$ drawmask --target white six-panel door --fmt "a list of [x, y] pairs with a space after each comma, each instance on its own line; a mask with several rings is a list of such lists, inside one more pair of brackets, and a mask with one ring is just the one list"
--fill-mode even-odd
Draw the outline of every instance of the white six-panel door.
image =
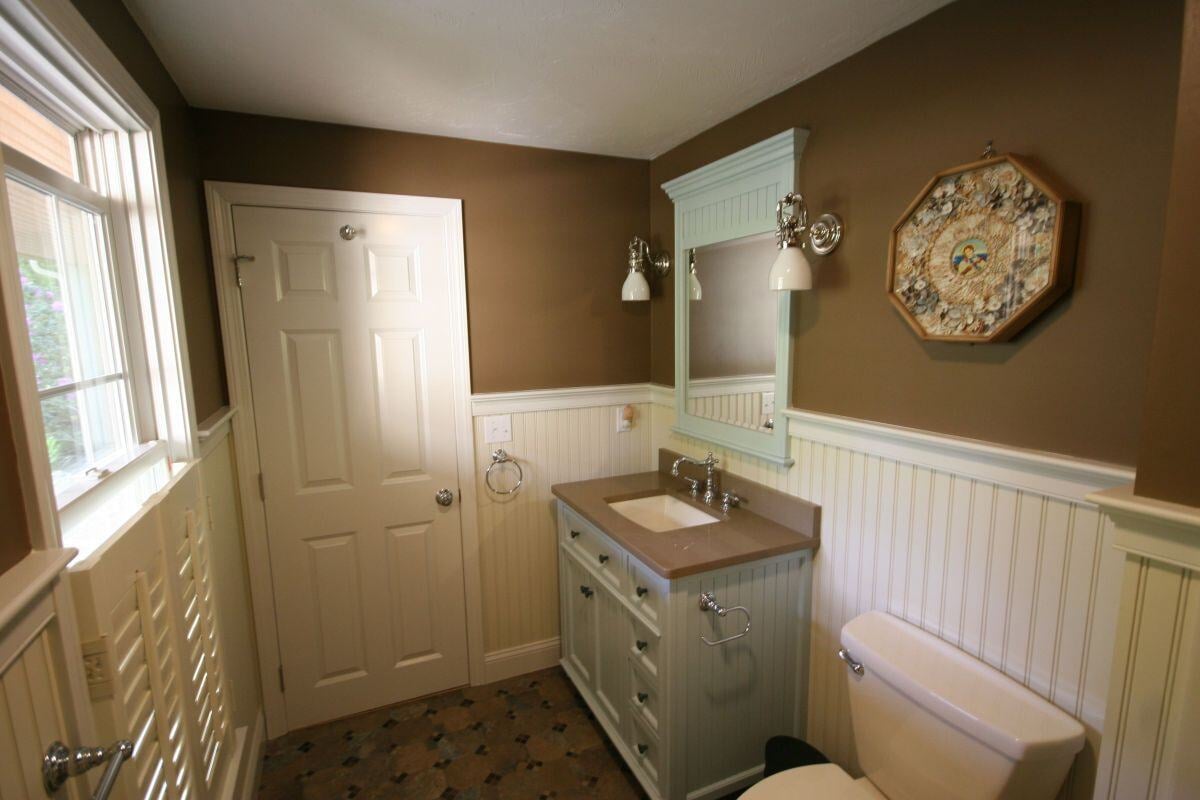
[[[288, 727], [293, 729], [468, 682], [465, 608], [454, 418], [448, 232], [443, 217], [339, 212], [239, 206], [232, 211], [237, 252], [255, 259], [242, 262], [242, 301], [260, 455]], [[434, 495], [445, 487], [455, 494], [452, 506], [437, 505]], [[344, 224], [356, 229], [350, 240], [338, 234]]]

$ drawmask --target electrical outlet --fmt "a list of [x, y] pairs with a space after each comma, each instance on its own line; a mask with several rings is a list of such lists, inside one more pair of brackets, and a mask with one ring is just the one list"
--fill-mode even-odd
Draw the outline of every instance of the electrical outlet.
[[775, 412], [775, 397], [774, 392], [765, 392], [762, 394], [761, 409], [761, 414], [765, 417], [773, 416]]
[[631, 432], [632, 428], [632, 409], [628, 406], [615, 408], [616, 432], [619, 433]]
[[508, 443], [512, 441], [511, 414], [485, 416], [483, 424], [485, 443]]

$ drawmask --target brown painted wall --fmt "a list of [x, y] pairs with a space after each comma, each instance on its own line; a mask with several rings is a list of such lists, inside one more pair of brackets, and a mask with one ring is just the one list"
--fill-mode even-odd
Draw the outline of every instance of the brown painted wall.
[[17, 469], [16, 452], [7, 406], [5, 388], [0, 381], [0, 574], [5, 571], [23, 558], [31, 549], [23, 496]]
[[649, 306], [619, 301], [626, 244], [634, 234], [644, 235], [649, 226], [646, 198], [648, 162], [215, 111], [194, 112], [203, 176], [208, 179], [319, 188], [462, 198], [463, 202], [473, 391], [482, 392], [642, 382], [649, 379]]
[[226, 403], [224, 369], [216, 307], [215, 289], [208, 252], [208, 234], [203, 209], [204, 202], [189, 106], [149, 43], [120, 0], [72, 0], [75, 6], [158, 108], [162, 124], [172, 221], [178, 259], [185, 327], [198, 421], [202, 421]]
[[[1172, 0], [1147, 3], [1083, 0], [960, 0], [652, 161], [651, 226], [655, 247], [674, 241], [672, 209], [660, 183], [793, 126], [812, 130], [799, 169], [799, 185], [815, 210], [836, 210], [846, 221], [846, 236], [838, 252], [822, 262], [816, 290], [794, 298], [794, 407], [1128, 464], [1135, 462], [1156, 298], [1178, 71], [1180, 4]], [[903, 210], [934, 171], [976, 158], [987, 138], [1000, 149], [1034, 157], [1085, 205], [1076, 289], [1010, 344], [975, 346], [921, 343], [889, 306], [884, 290], [888, 233]], [[653, 302], [653, 380], [673, 384], [671, 289]]]
[[1157, 316], [1147, 390], [1146, 408], [1135, 491], [1140, 495], [1200, 507], [1200, 313], [1196, 310], [1200, 295], [1200, 149], [1200, 0], [1188, 0], [1185, 18], [1172, 173], [1168, 203]]

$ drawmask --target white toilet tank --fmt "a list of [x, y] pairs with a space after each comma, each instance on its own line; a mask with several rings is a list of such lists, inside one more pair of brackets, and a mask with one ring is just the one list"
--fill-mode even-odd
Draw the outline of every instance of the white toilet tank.
[[959, 800], [1041, 800], [1054, 798], [1084, 740], [1084, 730], [1078, 721], [1000, 672], [921, 629], [882, 612], [874, 611], [858, 616], [843, 627], [840, 640], [851, 658], [864, 666], [861, 677], [847, 668], [852, 724], [859, 763], [867, 778], [890, 800], [931, 800], [938, 797]]

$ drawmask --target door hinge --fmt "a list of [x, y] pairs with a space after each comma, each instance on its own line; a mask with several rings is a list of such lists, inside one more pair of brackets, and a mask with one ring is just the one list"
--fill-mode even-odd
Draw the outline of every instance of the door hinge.
[[258, 488], [260, 496], [260, 499], [265, 501], [265, 485], [263, 473], [260, 472], [257, 477], [258, 483]]
[[244, 277], [242, 267], [242, 262], [255, 262], [255, 256], [251, 255], [234, 254], [233, 259], [236, 270], [236, 279], [239, 289], [244, 286]]
[[285, 691], [284, 672], [281, 664], [278, 669], [279, 687], [281, 693]]

